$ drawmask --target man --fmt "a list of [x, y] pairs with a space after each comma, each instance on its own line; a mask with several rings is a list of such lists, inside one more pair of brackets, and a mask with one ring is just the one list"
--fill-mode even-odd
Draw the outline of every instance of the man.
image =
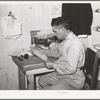
[[39, 85], [43, 88], [41, 89], [48, 90], [72, 90], [81, 89], [83, 87], [84, 83], [85, 77], [83, 73], [82, 68], [84, 66], [85, 56], [85, 49], [83, 45], [79, 39], [77, 37], [70, 29], [70, 24], [69, 20], [65, 20], [61, 17], [57, 17], [59, 18], [53, 18], [51, 24], [53, 32], [55, 33], [58, 39], [62, 40], [62, 41], [59, 46], [57, 43], [57, 45], [53, 43], [53, 46], [48, 50], [42, 50], [47, 56], [49, 55], [53, 55], [54, 53], [54, 56], [59, 57], [58, 60], [53, 62], [49, 61], [48, 61], [45, 63], [47, 68], [49, 69], [53, 68], [54, 70], [54, 72], [47, 74], [44, 75], [39, 78]]

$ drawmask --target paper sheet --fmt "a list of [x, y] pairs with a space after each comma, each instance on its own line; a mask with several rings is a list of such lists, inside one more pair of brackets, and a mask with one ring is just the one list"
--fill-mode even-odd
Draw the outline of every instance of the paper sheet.
[[21, 34], [22, 36], [22, 31], [21, 33], [22, 29], [22, 21], [21, 23], [18, 19], [16, 20], [13, 19], [9, 16], [7, 17], [2, 18], [1, 23], [2, 29], [2, 33], [5, 38], [11, 39], [15, 39], [19, 37]]

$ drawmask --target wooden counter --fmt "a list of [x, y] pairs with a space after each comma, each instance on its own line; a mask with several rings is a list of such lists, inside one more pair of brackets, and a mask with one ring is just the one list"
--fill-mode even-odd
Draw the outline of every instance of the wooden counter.
[[[18, 57], [13, 56], [12, 59], [17, 66], [18, 66], [18, 70], [19, 84], [19, 89], [21, 90], [32, 89], [36, 89], [35, 84], [36, 84], [35, 81], [35, 77], [33, 77], [37, 74], [47, 73], [50, 72], [54, 71], [54, 69], [50, 69], [50, 70], [46, 68], [46, 67], [43, 60], [42, 60], [36, 56], [31, 56], [27, 59], [23, 59], [23, 61], [19, 60]], [[53, 61], [57, 60], [57, 58], [49, 57], [48, 59], [51, 61]]]

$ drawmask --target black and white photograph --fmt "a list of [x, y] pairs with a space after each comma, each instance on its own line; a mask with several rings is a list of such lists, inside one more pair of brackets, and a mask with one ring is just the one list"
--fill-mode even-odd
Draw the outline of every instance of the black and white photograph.
[[[99, 97], [100, 83], [100, 1], [76, 1], [78, 2], [72, 1], [14, 1], [0, 1], [0, 92], [2, 95], [2, 92], [8, 96], [11, 91], [12, 97], [16, 96], [13, 93], [16, 92], [17, 98], [22, 96], [27, 99], [26, 95], [30, 94], [32, 99], [34, 96], [38, 97], [38, 93], [43, 99], [42, 95], [51, 98], [53, 97], [53, 93], [59, 100], [59, 96], [68, 98], [72, 98], [76, 97], [77, 92], [79, 97], [85, 97], [84, 96], [85, 93], [86, 97], [93, 98]], [[22, 90], [25, 94], [21, 94]], [[84, 95], [80, 96], [79, 93]], [[96, 93], [96, 95], [93, 94]]]

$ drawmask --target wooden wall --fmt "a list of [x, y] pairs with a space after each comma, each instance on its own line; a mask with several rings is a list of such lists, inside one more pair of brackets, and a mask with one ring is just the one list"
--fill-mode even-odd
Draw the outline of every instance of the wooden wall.
[[22, 34], [17, 40], [9, 39], [5, 39], [2, 34], [2, 30], [1, 25], [0, 23], [0, 90], [13, 90], [18, 89], [18, 71], [17, 67], [13, 62], [11, 58], [11, 56], [9, 56], [9, 52], [10, 54], [14, 49], [18, 48], [22, 48], [29, 49], [29, 48], [31, 44], [30, 31], [33, 30], [38, 30], [36, 29], [42, 30], [46, 30], [51, 29], [51, 27], [50, 25], [52, 17], [56, 16], [60, 16], [61, 10], [59, 12], [59, 9], [61, 9], [59, 4], [55, 3], [31, 3], [16, 3], [13, 2], [9, 3], [0, 3], [0, 21], [3, 17], [8, 16], [9, 11], [12, 11], [13, 14], [18, 17], [23, 24], [22, 27]]

